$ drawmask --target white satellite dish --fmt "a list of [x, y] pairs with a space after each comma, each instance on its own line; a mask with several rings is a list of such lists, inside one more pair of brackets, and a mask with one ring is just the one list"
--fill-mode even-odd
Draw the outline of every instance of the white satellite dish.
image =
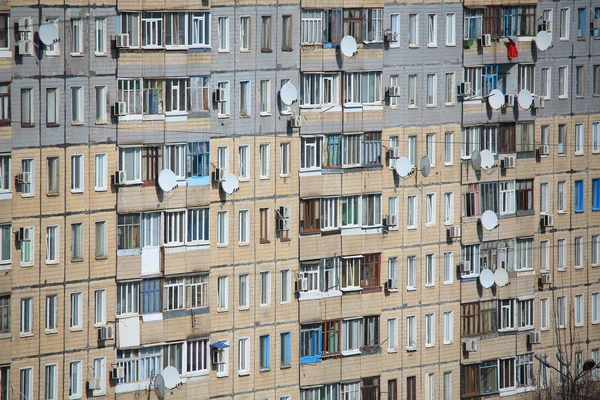
[[230, 195], [238, 191], [239, 189], [239, 183], [238, 179], [235, 175], [231, 173], [227, 173], [224, 180], [221, 185], [223, 190], [226, 193]]
[[59, 36], [57, 25], [53, 22], [49, 22], [47, 23], [42, 23], [38, 31], [38, 35], [41, 41], [44, 45], [49, 46], [58, 41]]
[[165, 382], [163, 376], [159, 374], [155, 376], [154, 381], [154, 390], [158, 399], [158, 400], [162, 400], [164, 399], [165, 391]]
[[168, 366], [163, 370], [162, 375], [162, 376], [164, 380], [164, 384], [167, 389], [172, 389], [176, 387], [180, 384], [180, 376], [179, 372], [176, 368], [172, 366]]
[[490, 93], [488, 100], [489, 105], [495, 110], [497, 110], [501, 108], [505, 103], [505, 97], [501, 90], [497, 89], [493, 89]]
[[423, 156], [420, 162], [420, 170], [423, 176], [424, 177], [430, 176], [429, 175], [431, 171], [431, 163], [428, 157], [427, 156]]
[[518, 102], [520, 107], [526, 110], [530, 108], [532, 104], [533, 100], [533, 95], [529, 90], [525, 89], [524, 89], [519, 92], [518, 97]]
[[475, 171], [479, 171], [481, 168], [481, 156], [479, 151], [478, 150], [474, 150], [471, 155], [471, 162], [472, 166]]
[[340, 46], [342, 54], [347, 57], [352, 57], [357, 54], [357, 43], [354, 37], [348, 35], [343, 37], [340, 43]]
[[401, 157], [396, 160], [395, 169], [397, 173], [400, 177], [404, 178], [408, 176], [412, 173], [412, 165], [410, 161], [407, 157]]
[[174, 189], [178, 187], [177, 180], [174, 172], [169, 169], [164, 169], [159, 173], [158, 180], [158, 184], [161, 189], [165, 192], [169, 192]]
[[552, 36], [546, 31], [541, 31], [537, 33], [535, 41], [537, 47], [540, 51], [544, 51], [548, 49], [551, 45], [552, 40]]
[[491, 151], [486, 149], [485, 149], [480, 152], [480, 160], [481, 158], [480, 165], [481, 169], [486, 170], [491, 169], [494, 165], [494, 157]]
[[494, 212], [490, 210], [486, 210], [482, 215], [481, 218], [481, 222], [483, 227], [488, 231], [490, 231], [498, 227], [498, 218], [495, 212]]
[[293, 103], [297, 101], [298, 95], [296, 87], [290, 82], [285, 83], [280, 90], [280, 97], [283, 103], [288, 106], [292, 105]]
[[480, 284], [485, 288], [491, 288], [494, 284], [495, 279], [494, 274], [490, 269], [483, 269], [480, 273], [479, 278]]
[[494, 278], [495, 282], [497, 286], [502, 287], [507, 285], [508, 283], [509, 277], [507, 271], [503, 268], [499, 268], [495, 271]]

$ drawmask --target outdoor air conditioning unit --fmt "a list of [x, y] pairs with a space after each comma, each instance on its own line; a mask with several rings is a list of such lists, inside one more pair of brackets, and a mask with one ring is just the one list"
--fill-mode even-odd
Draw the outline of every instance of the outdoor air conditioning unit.
[[400, 95], [400, 87], [398, 86], [390, 86], [388, 89], [388, 97], [399, 97]]
[[549, 145], [540, 145], [538, 149], [538, 152], [540, 156], [543, 155], [549, 155], [550, 153], [550, 149]]
[[99, 340], [114, 340], [114, 326], [112, 325], [108, 325], [100, 327], [99, 332]]
[[278, 230], [281, 231], [290, 231], [291, 227], [291, 222], [289, 217], [279, 217], [278, 222]]
[[111, 371], [111, 375], [112, 379], [116, 380], [125, 378], [124, 377], [125, 373], [124, 367], [118, 366], [114, 366]]
[[459, 264], [460, 272], [463, 273], [470, 273], [471, 271], [470, 261], [463, 261]]
[[593, 24], [593, 29], [596, 30], [600, 29], [600, 18], [595, 18], [593, 21], [592, 26]]
[[491, 34], [483, 34], [481, 37], [480, 42], [481, 40], [481, 46], [484, 47], [490, 47], [492, 43], [492, 38]]
[[397, 36], [396, 32], [392, 31], [386, 31], [385, 34], [385, 41], [388, 42], [397, 42]]
[[542, 227], [553, 227], [554, 225], [554, 219], [553, 215], [542, 215], [540, 219], [541, 219], [541, 223]]
[[308, 278], [304, 277], [301, 273], [301, 275], [298, 279], [296, 284], [296, 288], [298, 292], [307, 291], [308, 289]]
[[447, 234], [449, 238], [460, 238], [461, 236], [461, 227], [459, 226], [452, 226], [447, 229]]
[[214, 172], [214, 181], [219, 182], [223, 182], [227, 173], [227, 171], [226, 169], [221, 167], [217, 167]]
[[19, 17], [18, 20], [18, 31], [21, 32], [32, 32], [33, 26], [33, 18], [31, 17]]
[[32, 240], [32, 229], [29, 227], [20, 227], [18, 233], [18, 241], [21, 242], [27, 242]]
[[121, 33], [123, 34], [119, 34], [115, 35], [115, 43], [117, 48], [129, 47], [129, 34], [127, 33]]
[[459, 86], [458, 96], [463, 96], [463, 97], [472, 95], [471, 94], [471, 83], [469, 82], [462, 82]]
[[301, 126], [301, 116], [299, 115], [294, 116], [290, 117], [288, 121], [290, 129], [291, 128], [300, 128]]
[[510, 169], [515, 168], [516, 164], [516, 157], [514, 156], [505, 156], [501, 161], [501, 168], [506, 169]]
[[99, 390], [103, 387], [101, 387], [102, 379], [98, 377], [92, 377], [88, 382], [88, 389], [91, 390]]
[[392, 147], [388, 149], [388, 158], [391, 159], [396, 159], [400, 158], [400, 148], [398, 147]]
[[31, 182], [31, 172], [20, 172], [17, 176], [17, 182], [21, 184], [30, 184]]
[[464, 343], [465, 351], [468, 352], [477, 352], [478, 346], [478, 341], [475, 339], [466, 339], [466, 341]]
[[114, 174], [114, 184], [117, 185], [125, 185], [126, 181], [126, 171], [122, 170], [116, 170]]
[[119, 101], [114, 103], [114, 111], [113, 111], [115, 116], [125, 116], [127, 113], [127, 103], [123, 101]]
[[391, 278], [387, 280], [386, 286], [387, 290], [394, 289], [398, 289], [398, 279], [396, 278]]
[[396, 214], [387, 214], [385, 218], [385, 225], [388, 226], [394, 226], [398, 225], [398, 215]]
[[543, 97], [537, 96], [535, 96], [533, 102], [533, 108], [538, 109], [543, 109], [545, 106], [545, 100]]
[[546, 273], [544, 273], [540, 275], [540, 283], [543, 285], [552, 283], [552, 274]]
[[528, 340], [529, 344], [537, 344], [541, 343], [541, 332], [539, 331], [530, 331], [528, 335]]
[[225, 102], [226, 100], [226, 94], [225, 89], [221, 88], [217, 88], [214, 93], [215, 101], [218, 102]]
[[18, 54], [22, 56], [33, 56], [34, 54], [34, 45], [32, 41], [28, 40], [19, 40], [17, 43], [18, 50]]
[[214, 349], [212, 353], [212, 360], [213, 364], [217, 365], [224, 364], [226, 363], [225, 356], [225, 351], [222, 349]]
[[514, 105], [514, 95], [512, 94], [505, 94], [505, 102], [504, 107], [513, 107]]

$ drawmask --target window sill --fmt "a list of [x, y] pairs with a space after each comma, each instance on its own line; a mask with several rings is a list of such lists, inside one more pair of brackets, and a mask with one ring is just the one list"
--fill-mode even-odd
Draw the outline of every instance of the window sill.
[[220, 374], [218, 373], [216, 374], [217, 378], [227, 378], [228, 376], [228, 374]]
[[107, 188], [95, 188], [94, 190], [97, 192], [107, 192]]
[[100, 120], [96, 121], [95, 120], [95, 125], [108, 125], [108, 122], [104, 120], [100, 121]]
[[446, 46], [449, 47], [456, 47], [456, 44], [454, 43], [446, 43]]
[[406, 350], [408, 352], [416, 352], [417, 348], [416, 350], [416, 347], [407, 347]]
[[34, 264], [32, 263], [23, 263], [19, 265], [23, 268], [30, 268], [34, 266]]
[[263, 117], [271, 116], [273, 115], [269, 112], [260, 112], [260, 116]]
[[266, 239], [262, 239], [258, 242], [261, 244], [270, 244], [271, 242], [270, 240]]
[[409, 49], [418, 49], [420, 46], [417, 44], [409, 44]]
[[568, 99], [568, 96], [563, 95], [559, 95], [558, 98], [560, 100]]
[[22, 123], [21, 126], [23, 128], [34, 128], [35, 126], [35, 124], [26, 123]]
[[83, 331], [83, 328], [81, 327], [71, 327], [70, 330], [72, 332], [79, 332]]
[[71, 193], [74, 194], [83, 194], [84, 192], [84, 190], [71, 190]]
[[109, 55], [106, 53], [96, 53], [95, 51], [94, 55], [97, 57], [106, 57]]
[[218, 118], [221, 119], [227, 119], [231, 117], [227, 114], [218, 114]]
[[398, 353], [398, 349], [396, 348], [392, 349], [387, 349], [387, 353], [390, 354]]
[[243, 243], [238, 243], [239, 247], [246, 247], [250, 245], [250, 243], [249, 242], [245, 242]]
[[241, 306], [237, 309], [240, 311], [247, 311], [251, 308], [248, 306]]
[[435, 348], [435, 345], [433, 344], [426, 344], [426, 346], [424, 347], [429, 348]]
[[427, 47], [430, 48], [436, 48], [438, 47], [437, 44], [428, 44]]
[[0, 340], [12, 338], [12, 336], [11, 332], [8, 332], [4, 333], [0, 333]]
[[60, 333], [57, 331], [59, 330], [53, 329], [46, 329], [45, 332], [46, 335], [52, 335]]
[[451, 345], [455, 343], [453, 341], [449, 341], [449, 342], [444, 341], [443, 344], [446, 345]]
[[585, 154], [582, 152], [575, 152], [575, 156], [582, 156]]
[[455, 106], [456, 103], [452, 102], [453, 103], [445, 103], [445, 106], [448, 107]]
[[238, 372], [238, 376], [248, 376], [250, 375], [249, 372]]
[[83, 126], [84, 124], [84, 122], [80, 121], [73, 121], [72, 123], [71, 121], [71, 126]]
[[46, 261], [46, 265], [58, 265], [59, 263], [59, 261]]
[[437, 108], [437, 105], [435, 104], [427, 104], [426, 107], [429, 108]]
[[73, 57], [82, 57], [85, 55], [82, 53], [70, 53], [70, 56]]
[[19, 335], [21, 339], [22, 338], [33, 337], [34, 336], [32, 332], [28, 332], [24, 333], [22, 331]]
[[46, 127], [50, 128], [59, 127], [60, 127], [60, 124], [56, 123], [46, 123]]
[[261, 368], [260, 367], [259, 372], [269, 372], [272, 370], [269, 368]]
[[259, 180], [269, 180], [270, 178], [270, 176], [261, 176], [260, 175]]
[[71, 261], [73, 263], [80, 263], [84, 261], [84, 259], [82, 258], [72, 258]]
[[228, 312], [230, 310], [226, 309], [217, 309], [217, 312], [220, 313]]
[[408, 229], [406, 230], [417, 230], [417, 227], [415, 226], [411, 226], [406, 228]]
[[415, 291], [417, 290], [416, 287], [407, 287], [407, 291]]
[[224, 248], [228, 247], [228, 244], [217, 244], [217, 248]]
[[409, 104], [408, 109], [418, 109], [418, 106], [414, 105], [410, 105]]

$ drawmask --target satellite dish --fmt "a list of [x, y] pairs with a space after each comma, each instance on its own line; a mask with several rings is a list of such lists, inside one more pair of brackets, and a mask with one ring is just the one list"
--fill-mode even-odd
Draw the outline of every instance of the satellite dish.
[[485, 149], [480, 152], [480, 165], [481, 169], [486, 170], [492, 168], [494, 165], [494, 157], [491, 151], [486, 149]]
[[239, 189], [239, 183], [238, 179], [235, 175], [231, 173], [227, 173], [225, 177], [225, 179], [222, 183], [222, 188], [226, 193], [230, 195], [238, 191]]
[[164, 400], [165, 388], [165, 382], [163, 376], [159, 374], [155, 376], [154, 381], [154, 390], [158, 399], [160, 400]]
[[497, 89], [493, 89], [490, 93], [488, 100], [489, 105], [495, 110], [497, 110], [501, 108], [505, 103], [505, 97], [501, 90]]
[[169, 366], [164, 369], [162, 373], [162, 377], [164, 381], [164, 384], [167, 389], [172, 389], [176, 387], [180, 384], [180, 376], [179, 372], [176, 368], [172, 366]]
[[535, 41], [537, 47], [540, 51], [544, 51], [548, 49], [551, 45], [552, 39], [551, 35], [546, 31], [541, 31], [537, 33]]
[[481, 168], [481, 156], [479, 151], [478, 150], [474, 150], [471, 155], [471, 163], [475, 171], [479, 171]]
[[354, 37], [348, 35], [343, 37], [340, 43], [340, 45], [341, 51], [343, 55], [350, 58], [357, 54], [357, 43]]
[[494, 284], [494, 273], [489, 269], [483, 269], [480, 273], [479, 278], [480, 284], [485, 288], [491, 288]]
[[494, 275], [494, 279], [497, 286], [502, 287], [507, 285], [509, 280], [509, 277], [507, 271], [503, 268], [499, 268], [495, 271]]
[[38, 31], [38, 35], [41, 41], [44, 45], [49, 46], [58, 41], [58, 30], [57, 25], [53, 22], [48, 22], [46, 23], [42, 23]]
[[490, 231], [498, 227], [498, 218], [495, 212], [491, 211], [492, 210], [487, 210], [482, 214], [481, 219], [482, 226], [488, 231]]
[[397, 173], [400, 177], [404, 178], [408, 176], [412, 173], [412, 165], [410, 161], [407, 157], [401, 157], [396, 160], [395, 169]]
[[525, 89], [524, 89], [519, 92], [518, 97], [518, 102], [520, 107], [527, 110], [531, 107], [533, 100], [533, 95], [529, 90]]
[[287, 82], [288, 83], [284, 84], [280, 90], [280, 97], [283, 103], [288, 106], [292, 105], [293, 103], [297, 101], [298, 95], [296, 87], [291, 83]]
[[158, 180], [158, 184], [161, 189], [165, 192], [169, 192], [174, 189], [178, 187], [177, 180], [174, 172], [169, 169], [164, 169], [159, 173]]
[[420, 163], [420, 169], [423, 176], [424, 177], [430, 176], [429, 175], [431, 171], [431, 163], [428, 157], [427, 156], [423, 156]]

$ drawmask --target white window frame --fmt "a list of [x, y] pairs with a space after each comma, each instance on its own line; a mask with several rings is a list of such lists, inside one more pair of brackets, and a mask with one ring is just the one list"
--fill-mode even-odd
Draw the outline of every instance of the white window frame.
[[280, 271], [280, 304], [287, 304], [291, 303], [291, 289], [292, 291], [291, 282], [291, 269], [284, 269]]
[[396, 41], [394, 42], [390, 42], [389, 45], [390, 48], [399, 48], [400, 46], [400, 36], [401, 32], [400, 27], [401, 27], [400, 14], [398, 13], [391, 13], [390, 16], [390, 31], [395, 34]]
[[84, 90], [83, 86], [71, 86], [71, 125], [80, 125], [84, 124], [85, 118], [85, 103]]
[[454, 273], [455, 269], [453, 252], [445, 252], [444, 255], [444, 283], [445, 285], [449, 284], [453, 284], [454, 280]]
[[455, 104], [456, 100], [456, 91], [455, 76], [456, 76], [454, 72], [448, 72], [450, 73], [446, 73], [446, 82], [445, 105], [448, 106], [452, 106]]
[[71, 193], [84, 193], [84, 179], [85, 173], [84, 154], [71, 154]]
[[591, 320], [592, 324], [596, 324], [600, 323], [600, 292], [593, 292], [591, 298]]
[[250, 158], [249, 145], [240, 145], [238, 148], [238, 177], [240, 181], [250, 181]]
[[560, 25], [559, 29], [560, 41], [565, 41], [569, 40], [570, 32], [570, 9], [568, 8], [561, 8], [560, 11]]
[[95, 56], [107, 56], [107, 17], [100, 17], [95, 19]]
[[80, 56], [83, 52], [83, 20], [80, 18], [71, 18], [71, 50], [70, 54], [73, 56]]
[[409, 291], [416, 290], [416, 256], [408, 256], [407, 259], [407, 290]]
[[578, 327], [584, 326], [585, 322], [585, 312], [584, 299], [583, 294], [577, 294], [575, 295], [574, 304], [574, 314], [575, 326]]
[[428, 14], [428, 48], [437, 47], [438, 25], [438, 21], [437, 14]]
[[251, 51], [251, 44], [252, 40], [251, 35], [252, 35], [251, 22], [251, 16], [240, 16], [240, 23], [239, 27], [240, 31], [240, 39], [239, 37], [240, 45], [240, 52], [247, 52]]
[[243, 209], [238, 211], [238, 244], [242, 246], [249, 245], [250, 241], [250, 211], [247, 209]]
[[408, 31], [409, 44], [409, 48], [419, 48], [419, 13], [413, 13], [409, 15], [409, 21], [408, 25], [409, 33]]
[[83, 292], [72, 292], [70, 295], [70, 330], [73, 331], [77, 330], [81, 330], [83, 326]]
[[218, 52], [229, 52], [230, 47], [229, 32], [229, 17], [225, 17], [221, 16], [222, 17], [218, 17], [218, 42], [219, 40]]
[[559, 78], [558, 82], [559, 88], [559, 92], [558, 99], [567, 99], [569, 96], [569, 88], [570, 86], [568, 70], [568, 66], [564, 65], [558, 67], [558, 72]]
[[280, 143], [280, 177], [290, 177], [290, 157], [291, 145], [288, 141], [288, 143]]
[[388, 318], [387, 323], [387, 349], [388, 353], [392, 353], [397, 352], [398, 348], [398, 320], [395, 316], [394, 318]]
[[444, 333], [443, 344], [446, 345], [452, 344], [454, 341], [454, 311], [444, 311]]
[[220, 312], [228, 311], [228, 276], [219, 276], [217, 279], [217, 311]]
[[271, 80], [267, 79], [260, 80], [260, 116], [271, 116]]
[[69, 399], [78, 399], [82, 397], [82, 376], [83, 372], [82, 367], [82, 361], [71, 361], [69, 365]]
[[55, 295], [47, 295], [46, 298], [45, 323], [45, 334], [58, 332], [58, 296], [54, 294]]
[[101, 326], [106, 325], [107, 320], [106, 307], [106, 289], [98, 289], [94, 291], [94, 326]]
[[417, 347], [417, 342], [416, 319], [416, 315], [411, 315], [406, 317], [406, 351], [415, 351]]
[[263, 144], [265, 143], [259, 145], [259, 179], [269, 179], [270, 175], [270, 144]]
[[410, 74], [408, 77], [408, 108], [418, 108], [418, 74]]
[[44, 400], [58, 400], [58, 364], [46, 364], [44, 367], [45, 375], [44, 396]]
[[435, 313], [429, 313], [425, 315], [425, 347], [428, 348], [434, 347], [436, 342], [435, 337]]
[[229, 235], [228, 211], [217, 211], [217, 247], [223, 247], [228, 245]]
[[95, 153], [95, 185], [94, 189], [98, 192], [103, 192], [107, 191], [107, 161], [108, 157], [107, 153]]
[[454, 192], [448, 192], [444, 193], [444, 225], [452, 225], [454, 221]]
[[446, 14], [446, 46], [456, 46], [456, 13], [452, 12]]
[[584, 155], [585, 139], [584, 128], [584, 124], [582, 123], [576, 123], [575, 126], [575, 155], [578, 156]]
[[435, 254], [426, 254], [425, 261], [426, 261], [425, 276], [425, 287], [430, 287], [435, 286], [436, 278], [436, 259]]
[[540, 329], [543, 330], [548, 330], [549, 328], [550, 319], [549, 298], [544, 298], [540, 299]]
[[417, 229], [418, 217], [418, 195], [409, 195], [407, 198], [407, 229], [411, 230], [413, 229]]
[[244, 376], [249, 375], [250, 371], [250, 337], [243, 337], [238, 339], [238, 376]]
[[271, 305], [271, 271], [260, 271], [259, 294], [259, 303], [260, 307], [266, 307]]
[[46, 264], [49, 265], [54, 264], [58, 264], [59, 261], [60, 247], [59, 225], [50, 225], [46, 227]]

